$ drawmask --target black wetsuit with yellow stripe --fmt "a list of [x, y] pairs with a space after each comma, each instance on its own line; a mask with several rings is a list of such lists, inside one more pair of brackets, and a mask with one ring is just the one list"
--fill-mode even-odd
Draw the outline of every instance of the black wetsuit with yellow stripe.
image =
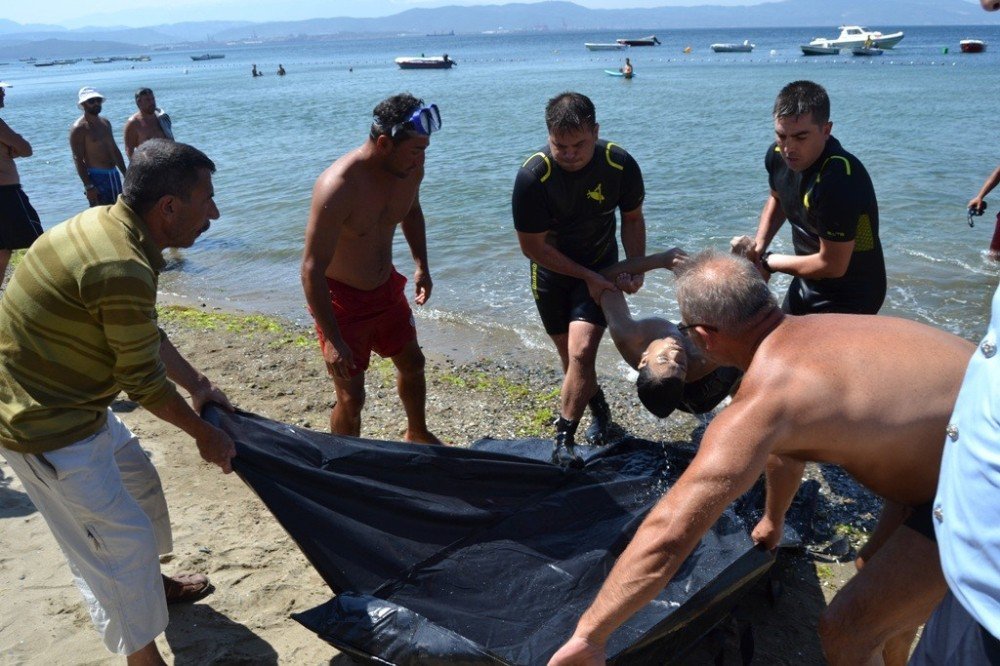
[[765, 160], [771, 189], [777, 193], [783, 210], [792, 227], [794, 248], [797, 255], [810, 255], [819, 252], [821, 239], [837, 242], [855, 241], [853, 251], [847, 271], [842, 277], [822, 279], [793, 278], [782, 308], [792, 314], [827, 312], [874, 314], [880, 309], [886, 295], [886, 274], [882, 247], [879, 237], [878, 205], [872, 182], [863, 164], [831, 136], [819, 158], [808, 169], [797, 173], [788, 168], [775, 144], [768, 150]]
[[[566, 172], [558, 166], [547, 147], [528, 157], [517, 174], [512, 197], [512, 211], [516, 230], [525, 233], [548, 233], [548, 242], [573, 261], [590, 269], [599, 270], [618, 261], [616, 208], [629, 213], [643, 204], [644, 192], [642, 174], [636, 161], [621, 146], [599, 139], [595, 147], [594, 157], [586, 167], [574, 172]], [[605, 327], [606, 322], [599, 307], [590, 297], [583, 280], [553, 272], [532, 262], [531, 267], [533, 295], [547, 333], [551, 335], [566, 333], [570, 321], [581, 319]]]

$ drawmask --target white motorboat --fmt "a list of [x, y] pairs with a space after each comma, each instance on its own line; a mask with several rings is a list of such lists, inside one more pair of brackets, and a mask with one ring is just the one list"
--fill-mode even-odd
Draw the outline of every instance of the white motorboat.
[[800, 47], [804, 55], [808, 56], [831, 55], [839, 55], [840, 51], [840, 47], [835, 46], [817, 45], [812, 43], [807, 45], [801, 45]]
[[585, 43], [585, 46], [588, 50], [593, 51], [621, 50], [628, 47], [627, 44], [617, 43]]
[[711, 44], [712, 50], [717, 53], [738, 52], [746, 53], [751, 52], [755, 48], [755, 44], [750, 43], [749, 40], [744, 40], [743, 44], [733, 43], [719, 43]]
[[839, 26], [840, 34], [836, 39], [818, 37], [812, 40], [809, 44], [813, 46], [837, 47], [841, 49], [850, 49], [856, 46], [866, 46], [884, 49], [891, 49], [903, 39], [904, 35], [903, 31], [887, 34], [877, 31], [872, 31], [860, 26]]

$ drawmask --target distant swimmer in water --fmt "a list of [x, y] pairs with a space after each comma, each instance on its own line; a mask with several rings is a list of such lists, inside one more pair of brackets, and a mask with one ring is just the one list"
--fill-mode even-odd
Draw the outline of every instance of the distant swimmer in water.
[[277, 71], [277, 75], [282, 76], [284, 76], [286, 73], [285, 69], [284, 69], [282, 64], [279, 64], [278, 70]]
[[256, 77], [264, 75], [257, 68], [256, 64], [252, 64], [252, 77]]
[[634, 70], [629, 58], [626, 56], [625, 65], [620, 69], [625, 78], [629, 79], [633, 77]]

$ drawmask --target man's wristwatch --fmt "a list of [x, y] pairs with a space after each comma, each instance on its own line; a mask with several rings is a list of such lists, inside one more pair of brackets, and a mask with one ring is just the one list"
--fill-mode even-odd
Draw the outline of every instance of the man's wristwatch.
[[759, 258], [761, 266], [770, 273], [773, 273], [774, 271], [769, 265], [767, 260], [773, 253], [770, 251], [766, 251], [761, 254]]

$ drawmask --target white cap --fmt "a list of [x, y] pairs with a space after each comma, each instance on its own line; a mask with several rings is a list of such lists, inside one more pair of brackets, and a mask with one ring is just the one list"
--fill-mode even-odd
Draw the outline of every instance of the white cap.
[[12, 84], [5, 81], [0, 81], [0, 88], [9, 88], [14, 86]]
[[87, 86], [80, 89], [78, 95], [78, 106], [82, 106], [83, 103], [88, 100], [98, 98], [103, 100], [105, 97], [94, 88], [89, 86]]

